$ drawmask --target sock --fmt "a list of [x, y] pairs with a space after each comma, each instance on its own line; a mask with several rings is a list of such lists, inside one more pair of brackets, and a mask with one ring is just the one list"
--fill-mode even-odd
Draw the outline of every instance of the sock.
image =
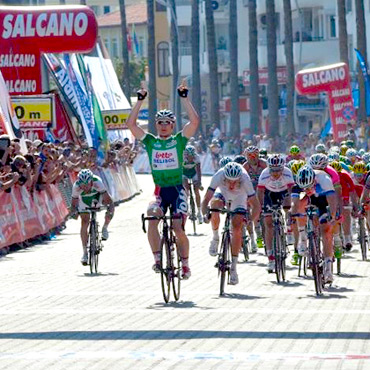
[[231, 269], [235, 271], [236, 271], [236, 268], [238, 260], [238, 256], [232, 256], [232, 262]]
[[345, 244], [350, 243], [351, 243], [351, 235], [346, 235], [344, 236], [345, 242]]
[[186, 258], [181, 258], [182, 265], [188, 267], [188, 260], [190, 259]]
[[334, 244], [336, 245], [340, 245], [340, 241], [341, 243], [339, 232], [338, 234], [334, 234], [333, 239], [334, 237]]
[[307, 240], [307, 236], [305, 231], [305, 227], [299, 227], [299, 239], [301, 242], [305, 242]]
[[162, 253], [158, 252], [153, 252], [154, 258], [156, 264], [160, 263], [160, 254]]
[[213, 239], [215, 240], [219, 240], [219, 233], [218, 229], [214, 230], [213, 231]]

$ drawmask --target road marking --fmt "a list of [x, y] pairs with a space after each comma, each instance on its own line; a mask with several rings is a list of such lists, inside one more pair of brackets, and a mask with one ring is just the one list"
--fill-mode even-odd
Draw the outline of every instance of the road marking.
[[205, 360], [240, 361], [252, 362], [263, 361], [292, 360], [370, 360], [370, 354], [321, 354], [293, 353], [259, 353], [237, 352], [215, 352], [159, 351], [149, 351], [141, 350], [139, 351], [82, 351], [74, 352], [70, 351], [60, 352], [47, 351], [33, 352], [0, 352], [0, 358], [4, 360], [7, 359], [22, 359], [31, 360], [54, 359], [64, 360], [79, 359], [122, 359], [145, 360], [168, 360], [172, 361], [187, 360]]
[[370, 315], [370, 310], [348, 309], [293, 309], [289, 308], [283, 309], [274, 309], [258, 308], [254, 309], [242, 308], [232, 308], [190, 307], [181, 307], [181, 302], [179, 303], [175, 303], [171, 306], [153, 306], [146, 308], [137, 308], [133, 307], [124, 309], [120, 308], [115, 309], [113, 308], [106, 309], [102, 307], [100, 308], [88, 309], [90, 308], [77, 309], [66, 307], [62, 309], [59, 305], [58, 308], [41, 309], [26, 309], [8, 310], [4, 309], [0, 310], [0, 315], [11, 315], [9, 316], [20, 315], [24, 316], [31, 315], [74, 315], [103, 314], [115, 314], [140, 313], [151, 314], [158, 313], [163, 314], [164, 310], [167, 313], [194, 315], [196, 313], [203, 313], [207, 315], [212, 314], [222, 314], [226, 313], [237, 314], [260, 314], [264, 315], [271, 314], [281, 315], [292, 314], [310, 314], [308, 315], [316, 314], [323, 315], [321, 314], [351, 315], [355, 314], [364, 315]]

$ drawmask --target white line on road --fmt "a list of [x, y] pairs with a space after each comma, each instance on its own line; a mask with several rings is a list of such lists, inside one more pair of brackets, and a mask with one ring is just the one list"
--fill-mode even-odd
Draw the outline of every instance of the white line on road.
[[172, 352], [168, 351], [149, 351], [141, 350], [139, 351], [81, 351], [75, 352], [71, 351], [57, 352], [48, 351], [32, 352], [0, 352], [0, 358], [4, 360], [7, 359], [24, 359], [28, 360], [57, 359], [62, 360], [85, 359], [122, 359], [145, 360], [168, 360], [172, 361], [187, 360], [212, 360], [241, 361], [254, 362], [258, 361], [295, 360], [370, 360], [370, 354], [321, 354], [315, 353], [311, 354], [303, 353], [259, 353], [237, 352], [198, 352], [176, 351]]

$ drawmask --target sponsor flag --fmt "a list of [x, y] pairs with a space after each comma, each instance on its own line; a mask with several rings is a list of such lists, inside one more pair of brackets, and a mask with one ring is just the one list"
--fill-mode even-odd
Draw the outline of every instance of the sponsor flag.
[[136, 55], [139, 55], [139, 45], [137, 37], [135, 28], [135, 24], [133, 24], [132, 27], [132, 35], [133, 35], [132, 37], [135, 48]]
[[129, 52], [131, 53], [132, 51], [132, 40], [131, 36], [129, 32], [127, 32], [127, 47]]
[[108, 142], [107, 135], [104, 124], [102, 115], [92, 84], [92, 79], [90, 70], [88, 66], [86, 67], [84, 62], [84, 58], [78, 53], [76, 56], [79, 68], [85, 87], [88, 96], [93, 110], [93, 116], [96, 128], [97, 129], [100, 141], [102, 144], [104, 149], [107, 150], [108, 148]]
[[370, 116], [370, 81], [365, 61], [361, 53], [358, 49], [354, 49], [356, 53], [357, 58], [364, 78], [365, 90], [365, 98], [366, 110], [367, 116]]
[[77, 98], [78, 105], [80, 118], [82, 122], [89, 147], [94, 147], [92, 148], [98, 149], [99, 143], [96, 126], [95, 125], [92, 106], [88, 97], [88, 95], [79, 80], [78, 80], [76, 72], [73, 67], [70, 58], [69, 54], [64, 54], [64, 60], [67, 72], [69, 77], [72, 84], [73, 89]]
[[9, 93], [7, 89], [5, 81], [1, 72], [0, 73], [0, 123], [3, 129], [9, 136], [11, 140], [15, 139], [19, 139], [22, 154], [26, 154], [28, 152], [24, 137], [22, 132], [20, 126], [17, 116], [12, 105]]

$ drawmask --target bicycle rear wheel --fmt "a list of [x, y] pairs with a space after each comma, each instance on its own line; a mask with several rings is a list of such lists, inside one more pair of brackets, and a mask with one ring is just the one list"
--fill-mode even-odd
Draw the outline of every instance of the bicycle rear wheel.
[[174, 296], [175, 300], [178, 301], [180, 297], [181, 279], [181, 260], [178, 248], [176, 243], [172, 243], [171, 247], [172, 253], [173, 268], [172, 271], [172, 284]]
[[218, 261], [218, 268], [220, 276], [220, 295], [221, 297], [224, 293], [225, 284], [226, 278], [226, 274], [228, 277], [229, 273], [229, 262], [228, 258], [230, 241], [230, 236], [228, 232], [227, 232], [223, 234], [221, 248]]
[[98, 258], [97, 255], [97, 227], [96, 222], [92, 221], [91, 221], [90, 225], [89, 236], [89, 256], [90, 274], [97, 273]]
[[189, 188], [190, 200], [190, 204], [191, 214], [190, 218], [192, 222], [193, 226], [194, 234], [196, 234], [196, 222], [197, 218], [196, 217], [196, 213], [194, 197], [192, 187]]
[[365, 226], [364, 218], [359, 218], [359, 241], [361, 248], [362, 256], [362, 260], [366, 261], [367, 259], [367, 240]]
[[250, 242], [246, 225], [244, 224], [242, 228], [242, 249], [244, 257], [245, 262], [249, 261], [249, 242]]
[[161, 261], [160, 259], [161, 267], [161, 284], [164, 301], [168, 304], [170, 296], [171, 280], [172, 267], [171, 254], [170, 247], [168, 239], [162, 236], [161, 245]]

